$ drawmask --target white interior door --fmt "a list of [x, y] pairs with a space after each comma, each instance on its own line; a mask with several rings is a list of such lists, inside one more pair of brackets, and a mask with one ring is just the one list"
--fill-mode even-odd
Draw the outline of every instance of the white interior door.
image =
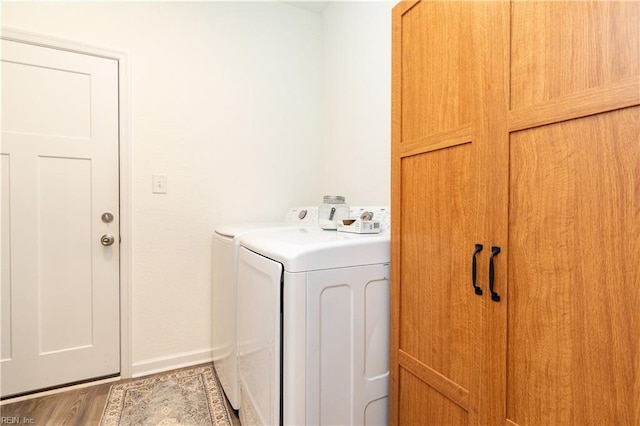
[[[119, 326], [119, 206], [118, 183], [118, 63], [114, 60], [11, 41], [2, 40], [2, 142], [0, 170], [2, 182], [2, 218], [1, 385], [0, 392], [3, 397], [73, 382], [116, 374], [120, 371]], [[102, 245], [102, 235], [114, 236], [113, 245]], [[112, 213], [112, 222], [102, 220], [102, 213]]]

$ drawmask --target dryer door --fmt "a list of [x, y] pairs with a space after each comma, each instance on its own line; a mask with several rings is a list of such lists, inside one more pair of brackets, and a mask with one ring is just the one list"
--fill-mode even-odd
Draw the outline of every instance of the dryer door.
[[274, 425], [280, 422], [280, 390], [281, 368], [280, 362], [281, 322], [281, 280], [283, 268], [281, 264], [241, 247], [239, 256], [238, 271], [238, 356], [240, 383], [240, 415], [242, 424], [261, 425]]

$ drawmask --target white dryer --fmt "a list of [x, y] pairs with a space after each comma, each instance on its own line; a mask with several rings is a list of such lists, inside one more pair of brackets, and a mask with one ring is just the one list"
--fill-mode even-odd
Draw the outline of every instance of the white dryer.
[[212, 342], [214, 366], [228, 400], [234, 409], [238, 410], [240, 403], [236, 345], [237, 315], [236, 305], [237, 293], [236, 281], [239, 246], [239, 237], [248, 233], [262, 230], [291, 227], [316, 227], [318, 218], [318, 206], [310, 207], [296, 207], [289, 210], [286, 215], [283, 222], [244, 223], [224, 225], [216, 228], [213, 236], [212, 259]]
[[[389, 283], [390, 240], [388, 232], [362, 235], [313, 228], [273, 230], [248, 234], [242, 237], [238, 268], [238, 353], [241, 401], [240, 419], [243, 424], [266, 425], [386, 424], [388, 395]], [[380, 209], [374, 217], [387, 214], [385, 209]]]

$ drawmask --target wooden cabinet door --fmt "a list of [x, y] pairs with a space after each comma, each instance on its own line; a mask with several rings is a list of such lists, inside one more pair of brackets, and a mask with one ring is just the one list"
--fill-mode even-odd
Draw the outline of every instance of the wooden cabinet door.
[[[402, 2], [394, 9], [393, 55], [392, 198], [392, 307], [390, 424], [489, 424], [640, 425], [640, 184], [640, 26], [640, 2], [423, 2]], [[486, 266], [492, 245], [502, 247], [495, 260], [496, 292], [500, 293], [499, 303], [488, 297]], [[471, 284], [471, 257], [477, 242], [485, 246], [478, 256], [477, 284], [485, 291], [481, 298], [474, 294]]]
[[[489, 250], [487, 235], [486, 209], [490, 196], [487, 164], [492, 149], [490, 143], [496, 134], [492, 118], [501, 111], [500, 105], [492, 105], [492, 97], [504, 97], [506, 89], [503, 81], [486, 79], [491, 72], [500, 76], [504, 50], [501, 31], [491, 33], [489, 23], [500, 26], [508, 18], [508, 5], [483, 2], [458, 2], [425, 1], [400, 3], [394, 10], [393, 55], [392, 203], [394, 212], [392, 228], [392, 326], [390, 368], [390, 423], [428, 425], [478, 423], [479, 377], [477, 371], [481, 366], [480, 341], [483, 337], [483, 305], [488, 297], [486, 264]], [[485, 290], [484, 296], [476, 295], [472, 284], [472, 257], [477, 243], [486, 245], [478, 255], [477, 284]]]
[[514, 2], [512, 8], [509, 205], [508, 298], [506, 377], [495, 376], [496, 383], [506, 382], [506, 418], [509, 425], [640, 425], [640, 106], [640, 2]]

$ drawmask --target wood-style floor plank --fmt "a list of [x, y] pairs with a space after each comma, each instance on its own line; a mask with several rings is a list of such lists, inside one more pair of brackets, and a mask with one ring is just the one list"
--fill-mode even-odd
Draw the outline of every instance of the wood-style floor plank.
[[0, 416], [6, 418], [15, 418], [20, 419], [20, 424], [25, 425], [29, 424], [36, 425], [64, 426], [69, 425], [98, 425], [106, 402], [109, 390], [111, 385], [119, 382], [112, 382], [40, 397], [0, 406]]

